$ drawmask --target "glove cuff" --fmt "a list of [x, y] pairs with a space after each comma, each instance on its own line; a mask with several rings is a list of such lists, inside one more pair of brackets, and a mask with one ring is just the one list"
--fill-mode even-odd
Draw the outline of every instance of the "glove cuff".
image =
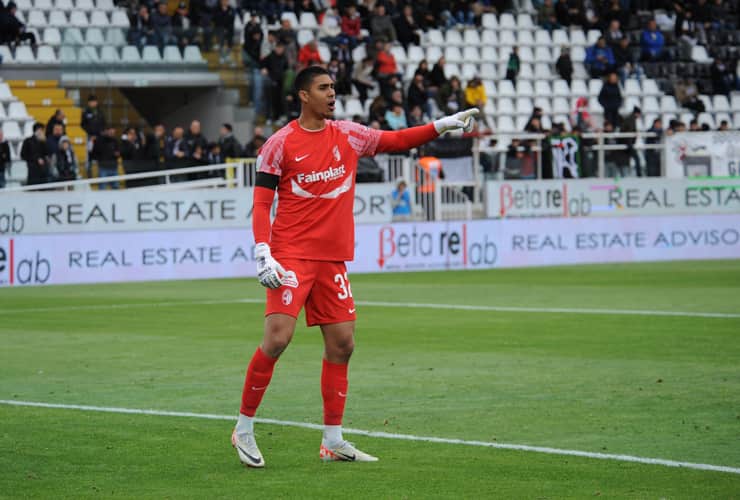
[[254, 258], [265, 258], [271, 256], [271, 251], [269, 245], [263, 242], [261, 243], [257, 243], [254, 248]]

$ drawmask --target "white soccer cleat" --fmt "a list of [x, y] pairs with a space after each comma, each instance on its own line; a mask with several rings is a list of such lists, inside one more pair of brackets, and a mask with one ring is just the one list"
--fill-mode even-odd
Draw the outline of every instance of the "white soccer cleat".
[[264, 460], [254, 438], [254, 434], [250, 433], [245, 433], [237, 434], [236, 428], [232, 434], [231, 438], [232, 446], [236, 449], [239, 459], [245, 466], [257, 468], [261, 468], [265, 465]]
[[339, 446], [329, 448], [322, 442], [320, 449], [320, 458], [324, 461], [344, 461], [367, 462], [374, 462], [378, 461], [378, 458], [370, 455], [359, 450], [351, 443], [347, 441], [343, 441]]

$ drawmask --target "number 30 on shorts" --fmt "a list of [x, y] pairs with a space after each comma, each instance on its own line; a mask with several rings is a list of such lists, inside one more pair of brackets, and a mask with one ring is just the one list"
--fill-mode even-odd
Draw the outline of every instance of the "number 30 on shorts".
[[344, 300], [352, 296], [351, 287], [349, 281], [347, 277], [347, 273], [342, 274], [336, 274], [334, 278], [334, 282], [339, 286], [340, 291], [337, 295], [340, 300]]

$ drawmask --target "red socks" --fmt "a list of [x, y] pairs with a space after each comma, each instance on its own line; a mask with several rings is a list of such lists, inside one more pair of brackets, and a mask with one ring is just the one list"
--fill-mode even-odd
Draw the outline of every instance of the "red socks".
[[324, 407], [324, 425], [341, 425], [344, 411], [348, 386], [348, 380], [347, 376], [348, 368], [348, 364], [338, 364], [332, 363], [324, 359], [323, 362], [321, 378], [321, 389]]
[[258, 347], [253, 356], [247, 370], [243, 391], [240, 413], [249, 417], [253, 417], [262, 399], [266, 389], [270, 382], [274, 370], [274, 366], [278, 359], [269, 357]]

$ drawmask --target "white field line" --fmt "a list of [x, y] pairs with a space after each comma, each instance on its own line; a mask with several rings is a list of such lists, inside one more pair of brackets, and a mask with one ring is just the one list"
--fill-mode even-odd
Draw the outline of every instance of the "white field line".
[[[740, 318], [740, 313], [731, 313], [653, 310], [624, 309], [588, 308], [556, 308], [476, 305], [376, 301], [375, 301], [355, 301], [358, 306], [454, 310], [493, 312], [506, 312], [560, 314], [615, 315], [680, 317], [714, 318], [731, 319]], [[12, 309], [0, 309], [0, 313], [7, 314], [96, 310], [106, 310], [201, 305], [237, 304], [241, 303], [258, 304], [264, 303], [264, 299], [245, 298], [241, 299], [207, 300], [157, 302], [122, 304], [106, 304]]]
[[[401, 434], [346, 428], [342, 430], [346, 434], [359, 435], [376, 438], [381, 438], [455, 445], [463, 445], [529, 452], [607, 460], [612, 460], [635, 463], [721, 472], [736, 474], [740, 474], [740, 468], [707, 464], [677, 461], [658, 458], [641, 457], [629, 455], [600, 453], [547, 447], [468, 440]], [[49, 403], [12, 400], [0, 400], [0, 405], [57, 409], [126, 414], [193, 418], [232, 421], [236, 420], [235, 415], [224, 415], [201, 413], [154, 410]], [[324, 430], [322, 425], [302, 422], [257, 418], [257, 422], [265, 424], [295, 427], [317, 430]]]

